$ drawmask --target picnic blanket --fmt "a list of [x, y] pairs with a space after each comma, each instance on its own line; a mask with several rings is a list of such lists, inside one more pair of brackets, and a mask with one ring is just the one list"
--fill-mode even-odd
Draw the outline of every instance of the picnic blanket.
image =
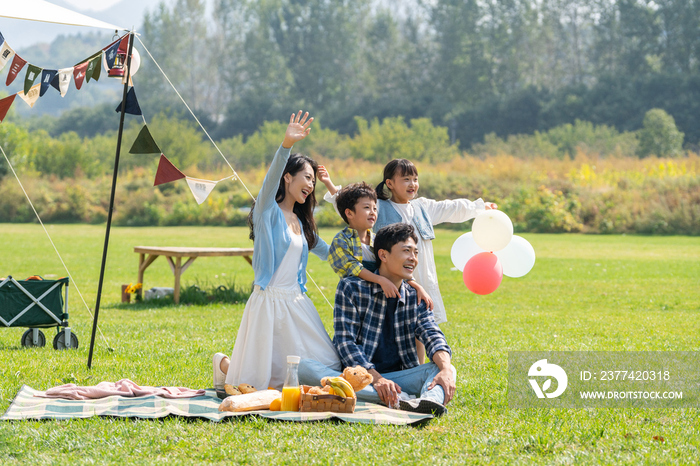
[[246, 416], [257, 416], [272, 420], [302, 422], [332, 420], [333, 419], [353, 423], [407, 425], [419, 423], [432, 419], [433, 415], [413, 413], [392, 409], [372, 403], [357, 402], [355, 412], [351, 414], [326, 412], [314, 413], [257, 411], [243, 412], [218, 412], [221, 401], [213, 389], [206, 389], [204, 395], [188, 398], [166, 398], [154, 395], [139, 397], [110, 396], [105, 398], [86, 400], [70, 400], [45, 397], [45, 393], [24, 385], [20, 390], [7, 410], [0, 419], [1, 421], [22, 420], [40, 420], [44, 419], [59, 420], [77, 418], [87, 418], [95, 416], [152, 419], [174, 416], [204, 419], [215, 422], [233, 418], [242, 418]]

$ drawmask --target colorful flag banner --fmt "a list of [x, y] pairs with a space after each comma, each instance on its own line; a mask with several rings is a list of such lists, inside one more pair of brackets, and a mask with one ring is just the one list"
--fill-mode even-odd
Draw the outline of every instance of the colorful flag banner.
[[[143, 115], [139, 105], [135, 92], [133, 85], [129, 90], [127, 94], [126, 101], [126, 105], [125, 112], [134, 115]], [[117, 113], [121, 112], [122, 103], [121, 102], [115, 110]]]
[[28, 93], [18, 92], [17, 95], [21, 98], [32, 108], [38, 99], [39, 97], [41, 83], [38, 83], [29, 89]]
[[40, 98], [45, 94], [54, 78], [57, 76], [58, 70], [48, 70], [44, 69], [42, 72], [40, 92]]
[[64, 97], [69, 87], [69, 86], [73, 72], [73, 67], [59, 70], [54, 78], [51, 82], [51, 86], [55, 88], [60, 92], [62, 97]]
[[165, 157], [163, 153], [161, 155], [154, 183], [154, 186], [178, 180], [187, 177]]
[[4, 120], [10, 107], [11, 107], [15, 99], [16, 95], [17, 94], [13, 94], [13, 95], [7, 97], [1, 100], [0, 101], [0, 123]]
[[121, 40], [118, 40], [108, 46], [104, 49], [104, 53], [107, 67], [109, 69], [113, 68], [114, 64], [117, 54], [117, 52], [120, 46]]
[[129, 152], [129, 153], [134, 154], [143, 154], [160, 153], [162, 152], [153, 138], [150, 133], [147, 126], [145, 124], [140, 131]]
[[186, 180], [191, 191], [197, 203], [200, 205], [205, 201], [216, 185], [217, 185], [218, 181], [213, 181], [197, 179], [196, 178], [186, 177]]
[[4, 44], [5, 40], [3, 35], [0, 31], [0, 45], [3, 44]]
[[14, 51], [7, 43], [5, 41], [0, 49], [0, 72], [6, 66], [9, 61], [10, 56], [14, 53]]
[[15, 53], [6, 81], [6, 85], [9, 86], [15, 79], [27, 62], [23, 59], [16, 53]]
[[27, 94], [32, 86], [33, 86], [35, 81], [37, 77], [41, 75], [42, 68], [31, 64], [29, 64], [27, 68], [27, 72], [25, 76], [24, 89], [24, 93]]
[[92, 79], [98, 81], [101, 73], [102, 65], [102, 50], [94, 56], [89, 59], [88, 66], [86, 72], [86, 79], [88, 82]]
[[77, 65], [73, 68], [73, 72], [76, 89], [80, 90], [84, 81], [85, 77], [85, 72], [89, 62], [85, 62]]

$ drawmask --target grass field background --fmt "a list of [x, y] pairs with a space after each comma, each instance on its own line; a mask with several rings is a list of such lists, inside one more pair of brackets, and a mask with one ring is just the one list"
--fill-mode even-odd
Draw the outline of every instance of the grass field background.
[[[459, 375], [458, 393], [447, 415], [422, 428], [351, 425], [332, 423], [304, 424], [273, 423], [254, 419], [220, 424], [174, 419], [155, 421], [96, 419], [61, 422], [20, 422], [0, 424], [0, 464], [81, 462], [86, 464], [131, 463], [297, 463], [374, 464], [393, 463], [450, 464], [458, 463], [589, 464], [697, 463], [700, 459], [700, 416], [696, 409], [553, 409], [509, 410], [507, 403], [507, 353], [513, 350], [578, 350], [697, 351], [700, 347], [700, 237], [585, 236], [581, 235], [524, 235], [536, 249], [538, 263], [523, 279], [506, 278], [494, 294], [480, 297], [467, 291], [448, 257], [457, 231], [438, 230], [434, 245], [441, 287], [450, 320], [443, 325]], [[81, 342], [78, 351], [57, 352], [49, 347], [27, 350], [20, 347], [21, 328], [0, 329], [0, 410], [5, 410], [23, 383], [42, 390], [67, 382], [91, 385], [104, 380], [131, 379], [142, 385], [174, 385], [201, 388], [211, 386], [211, 354], [232, 350], [244, 305], [174, 306], [156, 308], [120, 306], [120, 285], [136, 281], [138, 258], [132, 248], [139, 245], [249, 247], [246, 228], [174, 227], [170, 228], [113, 228], [99, 324], [113, 351], [98, 337], [92, 370], [86, 367], [92, 320], [72, 285], [70, 293], [71, 325]], [[0, 276], [12, 275], [19, 279], [36, 274], [47, 277], [67, 275], [42, 229], [38, 225], [0, 224]], [[89, 306], [94, 307], [105, 226], [58, 225], [47, 227]], [[254, 280], [251, 267], [241, 258], [198, 258], [183, 276], [184, 284], [214, 285], [234, 283], [247, 286]], [[337, 279], [326, 264], [311, 256], [308, 269], [331, 303]], [[146, 272], [144, 287], [172, 286], [173, 278], [165, 259], [159, 258]], [[308, 290], [327, 328], [331, 332], [332, 309], [311, 282]], [[329, 242], [335, 230], [321, 230], [321, 236]], [[52, 342], [53, 330], [46, 330], [48, 343]]]

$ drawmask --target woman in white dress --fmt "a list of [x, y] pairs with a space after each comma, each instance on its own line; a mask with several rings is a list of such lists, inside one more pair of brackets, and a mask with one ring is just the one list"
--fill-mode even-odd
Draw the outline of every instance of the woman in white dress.
[[214, 385], [217, 390], [223, 389], [225, 384], [236, 386], [242, 383], [253, 385], [256, 389], [281, 388], [286, 374], [286, 356], [293, 355], [314, 359], [337, 370], [341, 369], [337, 353], [311, 300], [306, 295], [306, 267], [309, 250], [326, 261], [329, 247], [318, 235], [312, 212], [316, 204], [315, 193], [316, 173], [325, 184], [331, 184], [326, 170], [308, 157], [298, 154], [290, 155], [292, 145], [308, 136], [312, 119], [300, 111], [292, 115], [282, 144], [275, 155], [251, 213], [251, 237], [254, 241], [253, 267], [255, 273], [254, 290], [246, 305], [230, 360], [223, 353], [217, 353], [213, 359]]

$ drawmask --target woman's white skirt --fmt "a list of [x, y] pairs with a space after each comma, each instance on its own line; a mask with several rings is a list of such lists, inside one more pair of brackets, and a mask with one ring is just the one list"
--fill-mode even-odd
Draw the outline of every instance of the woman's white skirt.
[[341, 367], [337, 353], [312, 301], [299, 290], [292, 290], [270, 287], [263, 290], [256, 286], [246, 305], [235, 343], [226, 380], [227, 384], [237, 385], [244, 383], [252, 385], [260, 391], [272, 387], [281, 390], [285, 380], [287, 367], [286, 358], [289, 354], [316, 360], [338, 371]]

